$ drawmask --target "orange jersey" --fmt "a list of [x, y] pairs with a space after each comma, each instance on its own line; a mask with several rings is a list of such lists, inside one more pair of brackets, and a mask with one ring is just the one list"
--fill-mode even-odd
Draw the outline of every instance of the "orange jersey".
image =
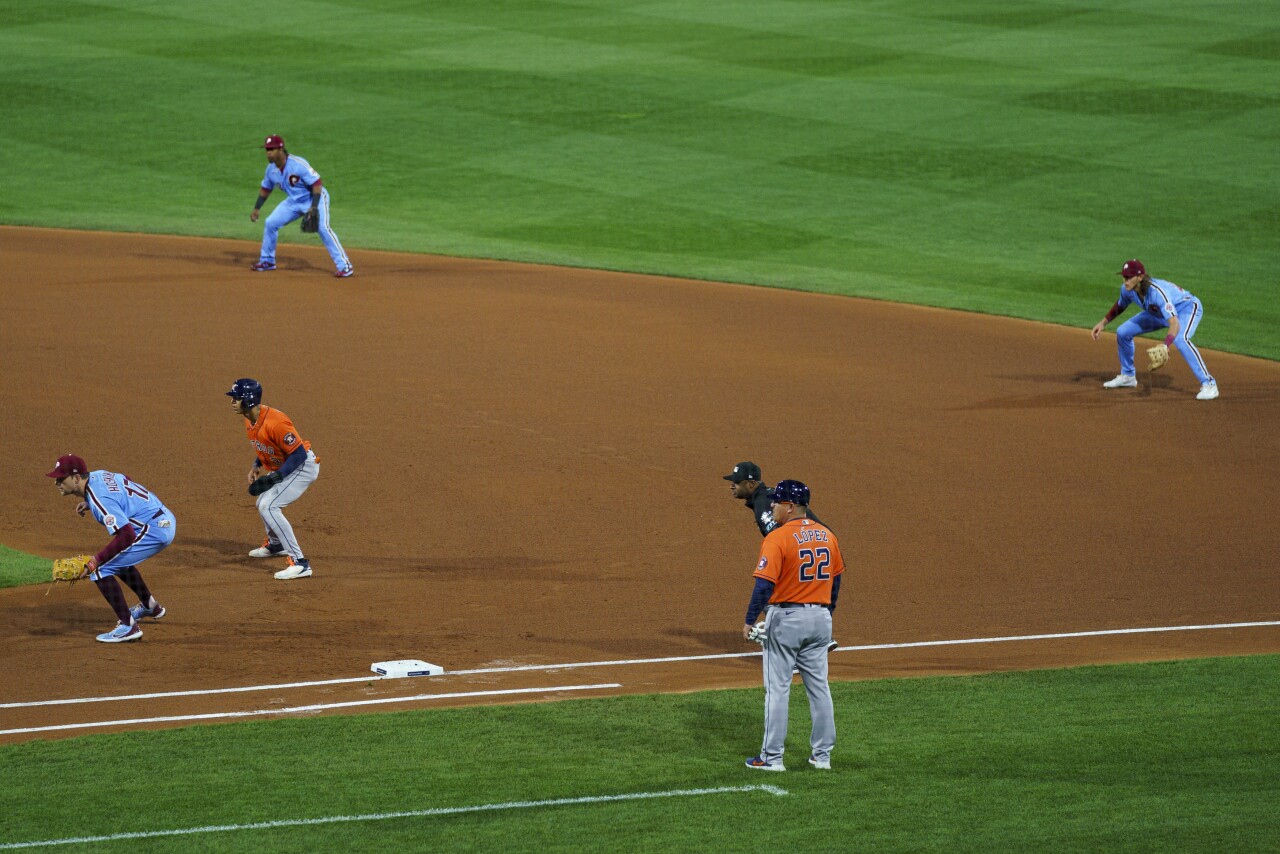
[[831, 603], [833, 579], [844, 571], [844, 563], [835, 534], [810, 518], [791, 520], [770, 532], [764, 539], [754, 576], [773, 582], [775, 587], [769, 603], [807, 603], [827, 605]]
[[288, 416], [277, 410], [262, 404], [257, 423], [252, 423], [246, 418], [246, 430], [250, 443], [254, 446], [259, 462], [269, 471], [275, 471], [279, 469], [287, 455], [297, 448], [299, 443], [307, 451], [311, 450], [310, 442], [302, 439]]

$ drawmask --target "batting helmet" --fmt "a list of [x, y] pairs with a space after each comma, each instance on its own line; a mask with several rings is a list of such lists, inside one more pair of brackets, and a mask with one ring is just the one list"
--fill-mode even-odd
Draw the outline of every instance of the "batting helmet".
[[243, 378], [235, 380], [230, 391], [226, 392], [227, 395], [250, 406], [256, 406], [261, 403], [262, 395], [262, 387], [259, 382], [251, 378]]
[[810, 490], [804, 483], [794, 480], [782, 480], [774, 487], [771, 497], [774, 502], [781, 503], [790, 503], [807, 506], [810, 499]]

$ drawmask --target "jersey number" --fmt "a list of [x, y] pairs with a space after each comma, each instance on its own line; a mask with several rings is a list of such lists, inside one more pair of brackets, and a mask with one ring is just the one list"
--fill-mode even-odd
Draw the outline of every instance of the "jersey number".
[[808, 582], [815, 580], [827, 580], [831, 577], [827, 570], [831, 561], [830, 551], [826, 548], [818, 548], [816, 549], [800, 549], [799, 554], [801, 561], [799, 568], [799, 581]]
[[145, 501], [150, 499], [150, 493], [143, 487], [130, 481], [127, 477], [124, 479], [125, 489], [128, 494], [139, 498]]

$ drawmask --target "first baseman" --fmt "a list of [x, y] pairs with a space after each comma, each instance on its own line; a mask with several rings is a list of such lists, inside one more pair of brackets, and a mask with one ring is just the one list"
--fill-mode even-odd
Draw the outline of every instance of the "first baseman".
[[255, 460], [248, 474], [249, 492], [256, 497], [257, 507], [266, 529], [266, 538], [261, 546], [250, 551], [249, 556], [259, 558], [287, 556], [289, 566], [275, 574], [275, 579], [286, 580], [312, 576], [312, 567], [302, 550], [291, 525], [282, 510], [301, 496], [318, 477], [319, 461], [309, 442], [303, 439], [286, 414], [261, 403], [263, 391], [260, 382], [250, 378], [242, 378], [235, 381], [227, 395], [233, 398], [233, 409], [244, 418], [247, 436], [255, 451]]
[[1117, 328], [1117, 344], [1121, 373], [1103, 384], [1105, 388], [1137, 387], [1134, 337], [1166, 327], [1170, 330], [1164, 340], [1164, 349], [1176, 345], [1201, 385], [1196, 399], [1209, 400], [1219, 397], [1216, 380], [1209, 372], [1200, 353], [1191, 340], [1202, 318], [1203, 308], [1200, 300], [1184, 289], [1168, 281], [1150, 277], [1141, 261], [1134, 259], [1125, 262], [1118, 274], [1124, 279], [1119, 298], [1104, 317], [1092, 329], [1092, 337], [1097, 340], [1105, 327], [1131, 304], [1136, 304], [1141, 311]]
[[796, 480], [782, 480], [772, 490], [772, 509], [777, 525], [764, 539], [754, 575], [755, 583], [743, 629], [744, 639], [754, 639], [755, 621], [764, 608], [763, 670], [765, 689], [765, 728], [760, 754], [746, 761], [747, 768], [770, 771], [784, 771], [783, 755], [788, 724], [788, 703], [794, 668], [799, 670], [808, 697], [812, 723], [810, 764], [819, 769], [829, 769], [836, 736], [833, 706], [828, 680], [828, 645], [831, 640], [832, 615], [839, 593], [844, 563], [836, 537], [824, 526], [807, 517], [810, 492], [806, 485]]
[[[353, 276], [354, 269], [337, 236], [330, 226], [329, 195], [319, 175], [306, 160], [287, 151], [282, 136], [272, 135], [265, 138], [264, 146], [268, 162], [256, 204], [250, 215], [251, 221], [257, 222], [261, 208], [276, 186], [284, 191], [285, 197], [266, 219], [259, 261], [252, 265], [253, 270], [261, 272], [275, 270], [277, 238], [279, 229], [300, 218], [309, 217], [304, 222], [304, 230], [317, 230], [336, 267], [335, 276], [341, 278]], [[305, 229], [308, 222], [316, 226], [312, 229]]]
[[[75, 511], [82, 516], [88, 511], [113, 537], [98, 553], [89, 559], [84, 572], [95, 584], [118, 617], [117, 627], [96, 637], [98, 641], [106, 643], [130, 642], [139, 639], [143, 633], [138, 623], [142, 618], [161, 619], [167, 611], [154, 597], [137, 569], [137, 565], [171, 545], [176, 532], [176, 521], [171, 511], [150, 491], [123, 474], [100, 470], [90, 472], [82, 457], [69, 454], [59, 457], [48, 477], [53, 478], [60, 494], [82, 497]], [[116, 577], [123, 579], [139, 598], [140, 604], [129, 609]]]

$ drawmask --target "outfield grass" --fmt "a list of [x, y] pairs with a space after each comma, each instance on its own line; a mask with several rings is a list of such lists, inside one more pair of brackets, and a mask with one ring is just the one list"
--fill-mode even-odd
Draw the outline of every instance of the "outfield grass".
[[[802, 691], [794, 690], [786, 774], [751, 772], [740, 763], [760, 745], [762, 692], [745, 690], [223, 725], [31, 743], [0, 749], [0, 778], [11, 782], [0, 826], [0, 842], [528, 801], [759, 784], [779, 785], [790, 794], [744, 793], [245, 831], [99, 845], [95, 850], [308, 851], [365, 850], [737, 850], [753, 847], [793, 850], [962, 851], [1273, 851], [1280, 842], [1278, 709], [1280, 657], [1264, 656], [976, 676], [836, 683], [839, 742], [830, 774], [807, 767], [808, 717]], [[109, 782], [111, 797], [86, 797]]]
[[276, 131], [320, 170], [333, 194], [334, 226], [348, 245], [505, 258], [749, 282], [931, 304], [1090, 327], [1119, 292], [1115, 270], [1131, 255], [1204, 298], [1207, 311], [1198, 338], [1203, 345], [1280, 359], [1280, 306], [1271, 296], [1280, 212], [1276, 0], [1207, 4], [1185, 0], [1123, 0], [1103, 4], [1060, 0], [702, 0], [695, 4], [665, 0], [432, 0], [352, 0], [294, 5], [282, 30], [260, 6], [222, 0], [180, 5], [128, 0], [107, 4], [17, 1], [0, 18], [0, 103], [7, 120], [0, 134], [0, 222], [257, 238], [248, 216], [265, 163], [259, 140]]
[[12, 549], [0, 544], [0, 588], [45, 581], [51, 579], [51, 560], [31, 555]]

